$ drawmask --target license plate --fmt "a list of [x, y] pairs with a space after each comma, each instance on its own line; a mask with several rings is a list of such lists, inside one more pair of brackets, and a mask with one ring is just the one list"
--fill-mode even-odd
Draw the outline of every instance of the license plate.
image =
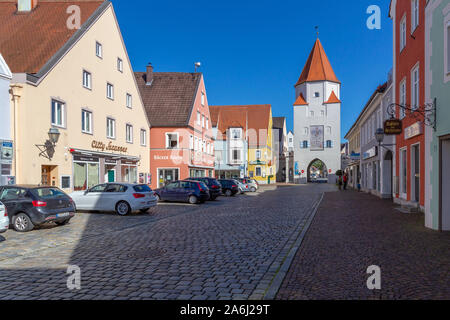
[[68, 212], [64, 213], [58, 214], [55, 216], [58, 218], [66, 217], [70, 215], [70, 213]]

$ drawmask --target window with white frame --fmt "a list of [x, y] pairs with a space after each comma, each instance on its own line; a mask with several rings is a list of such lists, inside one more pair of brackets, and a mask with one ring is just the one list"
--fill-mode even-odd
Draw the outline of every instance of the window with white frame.
[[259, 160], [261, 159], [261, 150], [256, 150], [256, 159]]
[[404, 50], [403, 49], [406, 45], [406, 16], [405, 16], [400, 23], [400, 38], [399, 36], [400, 42], [400, 51]]
[[197, 125], [199, 125], [200, 127], [201, 123], [201, 114], [198, 110], [197, 113]]
[[261, 177], [262, 172], [261, 171], [261, 167], [257, 167], [255, 168], [256, 174], [255, 175], [259, 177], [260, 175]]
[[[400, 94], [399, 101], [401, 106], [405, 106], [406, 104], [406, 79], [404, 79], [400, 84]], [[404, 108], [400, 108], [399, 113], [400, 111], [400, 119], [402, 119], [406, 116], [406, 112]]]
[[133, 126], [129, 124], [126, 124], [126, 142], [131, 143], [133, 142]]
[[132, 108], [132, 95], [128, 93], [126, 95], [126, 105], [128, 108]]
[[104, 57], [103, 56], [102, 44], [98, 42], [96, 42], [96, 56], [100, 58]]
[[237, 149], [233, 149], [232, 151], [231, 149], [231, 159], [233, 163], [235, 163], [241, 161], [241, 150]]
[[92, 87], [92, 74], [87, 71], [83, 70], [83, 87], [88, 88], [86, 89], [91, 89]]
[[107, 138], [115, 139], [115, 134], [116, 130], [115, 129], [115, 120], [111, 118], [107, 118]]
[[202, 91], [201, 96], [201, 103], [204, 107], [205, 103], [205, 95]]
[[111, 99], [112, 101], [114, 98], [114, 87], [111, 83], [107, 83], [107, 98]]
[[412, 109], [416, 109], [418, 108], [420, 103], [419, 98], [419, 89], [420, 91], [419, 82], [419, 65], [418, 65], [412, 70], [411, 75], [411, 105]]
[[206, 127], [205, 126], [205, 117], [206, 116], [202, 115], [202, 128]]
[[210, 143], [209, 142], [207, 143], [206, 152], [208, 154], [210, 154]]
[[120, 58], [118, 58], [117, 61], [117, 67], [118, 71], [123, 72], [123, 60]]
[[232, 128], [231, 131], [231, 139], [236, 140], [237, 140], [241, 139], [242, 133], [241, 134], [242, 129], [238, 128]]
[[191, 135], [190, 134], [189, 141], [189, 148], [190, 150], [194, 150], [194, 137]]
[[403, 149], [401, 150], [400, 151], [400, 191], [403, 195], [407, 193], [407, 149]]
[[82, 132], [92, 134], [92, 112], [86, 110], [82, 110]]
[[209, 118], [206, 118], [206, 128], [208, 131], [209, 127]]
[[147, 135], [147, 131], [145, 129], [141, 129], [140, 132], [140, 141], [142, 146], [146, 146]]
[[52, 125], [60, 127], [65, 127], [65, 104], [62, 102], [56, 100], [52, 100], [51, 105], [51, 121]]
[[197, 137], [194, 137], [195, 144], [194, 145], [194, 150], [197, 151], [198, 151], [199, 148], [198, 139]]
[[419, 24], [419, 0], [412, 0], [411, 5], [411, 33], [413, 33]]
[[174, 149], [178, 148], [178, 133], [166, 133], [166, 148], [169, 149]]

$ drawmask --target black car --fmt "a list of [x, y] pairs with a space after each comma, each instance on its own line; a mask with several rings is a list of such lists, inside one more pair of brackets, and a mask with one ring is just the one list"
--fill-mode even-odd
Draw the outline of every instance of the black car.
[[221, 185], [217, 180], [217, 179], [209, 177], [198, 177], [194, 178], [188, 178], [188, 180], [196, 181], [200, 181], [206, 184], [206, 185], [209, 189], [210, 197], [210, 199], [208, 199], [213, 201], [222, 194]]
[[54, 222], [59, 225], [66, 225], [75, 214], [75, 206], [72, 199], [65, 193], [61, 190], [55, 187], [32, 186], [20, 185], [6, 186], [0, 187], [0, 201], [6, 206], [10, 222], [16, 231], [21, 232], [27, 232], [32, 230], [36, 226], [49, 222]]
[[239, 194], [239, 188], [236, 182], [237, 181], [235, 181], [231, 179], [222, 179], [218, 181], [221, 184], [222, 188], [222, 193], [228, 197], [236, 195], [238, 192]]
[[178, 181], [172, 182], [165, 186], [161, 188], [154, 190], [156, 196], [159, 201], [188, 202], [192, 204], [202, 203], [209, 199], [209, 191], [207, 186], [201, 181], [184, 180], [182, 181]]

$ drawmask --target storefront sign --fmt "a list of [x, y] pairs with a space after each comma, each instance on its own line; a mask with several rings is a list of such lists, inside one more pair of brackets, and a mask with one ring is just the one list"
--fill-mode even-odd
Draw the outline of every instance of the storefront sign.
[[105, 164], [117, 164], [117, 160], [107, 159], [103, 160], [105, 161]]
[[417, 122], [412, 125], [406, 128], [405, 129], [404, 137], [405, 139], [409, 139], [422, 134], [422, 126], [420, 122]]
[[311, 134], [310, 146], [310, 150], [315, 151], [324, 149], [324, 126], [311, 126], [310, 130]]
[[183, 160], [183, 158], [182, 156], [174, 155], [166, 156], [154, 155], [154, 160], [169, 160], [169, 159], [173, 161], [179, 161]]
[[361, 160], [360, 159], [360, 154], [354, 153], [353, 152], [350, 156], [350, 160], [355, 161]]
[[11, 141], [2, 141], [1, 148], [1, 159], [6, 160], [12, 160], [13, 156], [13, 142]]
[[364, 152], [363, 156], [363, 160], [365, 160], [376, 156], [377, 154], [378, 148], [376, 147], [374, 147], [370, 149], [365, 152]]
[[387, 135], [397, 135], [402, 133], [402, 121], [397, 119], [389, 119], [391, 120], [386, 120], [384, 124], [384, 133]]
[[111, 141], [107, 144], [104, 143], [99, 141], [93, 140], [91, 146], [93, 149], [97, 149], [103, 151], [107, 151], [120, 152], [127, 153], [128, 149], [129, 148], [113, 145]]
[[74, 161], [91, 162], [97, 162], [95, 163], [99, 162], [99, 158], [86, 156], [76, 156], [74, 155], [73, 159]]
[[123, 165], [136, 165], [136, 161], [130, 160], [122, 160], [121, 163]]

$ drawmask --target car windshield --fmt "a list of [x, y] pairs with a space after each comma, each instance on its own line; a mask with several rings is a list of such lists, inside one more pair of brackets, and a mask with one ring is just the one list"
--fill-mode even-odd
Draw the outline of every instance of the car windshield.
[[152, 191], [150, 187], [147, 185], [135, 185], [137, 186], [133, 186], [133, 189], [137, 192], [150, 192]]
[[56, 188], [49, 188], [45, 187], [47, 188], [40, 188], [32, 189], [32, 193], [40, 198], [48, 199], [53, 198], [64, 196], [66, 195], [64, 192]]

